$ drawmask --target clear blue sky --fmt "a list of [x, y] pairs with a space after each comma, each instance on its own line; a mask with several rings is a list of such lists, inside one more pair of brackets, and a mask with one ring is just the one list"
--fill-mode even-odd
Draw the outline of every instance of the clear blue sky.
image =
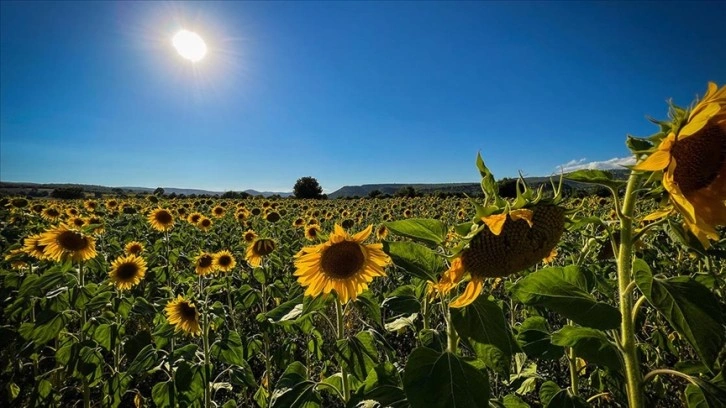
[[[705, 90], [707, 81], [726, 82], [726, 2], [665, 2], [532, 2], [319, 2], [1, 2], [0, 11], [0, 181], [63, 182], [125, 186], [201, 188], [218, 191], [248, 189], [290, 191], [297, 177], [314, 176], [329, 193], [344, 185], [372, 183], [459, 182], [479, 180], [473, 160], [479, 150], [496, 177], [551, 174], [558, 165], [573, 161], [603, 161], [627, 156], [625, 134], [648, 135], [657, 130], [644, 116], [665, 117], [667, 97], [685, 105]], [[196, 65], [179, 57], [171, 45], [171, 36], [182, 27], [199, 33], [209, 45], [209, 56]]]

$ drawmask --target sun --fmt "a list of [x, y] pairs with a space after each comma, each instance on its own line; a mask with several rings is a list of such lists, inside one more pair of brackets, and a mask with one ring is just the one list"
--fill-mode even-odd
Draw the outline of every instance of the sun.
[[193, 62], [197, 62], [203, 59], [207, 52], [207, 47], [204, 41], [197, 33], [186, 30], [181, 30], [174, 35], [172, 42], [178, 53], [184, 58]]

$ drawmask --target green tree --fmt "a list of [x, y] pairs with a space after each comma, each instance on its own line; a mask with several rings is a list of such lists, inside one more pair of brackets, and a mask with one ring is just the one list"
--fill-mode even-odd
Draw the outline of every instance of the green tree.
[[293, 193], [296, 198], [323, 199], [322, 188], [314, 177], [307, 177], [303, 177], [298, 179], [293, 188]]

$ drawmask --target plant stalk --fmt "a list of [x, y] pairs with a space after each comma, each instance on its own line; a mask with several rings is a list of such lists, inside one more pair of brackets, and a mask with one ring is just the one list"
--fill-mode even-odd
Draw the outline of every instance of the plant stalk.
[[[342, 306], [340, 301], [336, 296], [335, 303], [336, 307], [337, 325], [337, 334], [338, 340], [344, 340], [345, 336], [344, 315]], [[346, 370], [344, 364], [341, 364], [341, 371], [344, 403], [348, 404], [347, 403], [350, 398], [350, 387]]]
[[630, 286], [632, 282], [632, 267], [633, 225], [632, 216], [636, 199], [635, 190], [640, 176], [633, 171], [630, 175], [626, 188], [625, 196], [620, 214], [620, 245], [618, 253], [617, 264], [619, 296], [619, 302], [621, 317], [621, 326], [620, 341], [621, 351], [625, 366], [626, 391], [630, 408], [644, 408], [644, 399], [642, 375], [637, 354], [634, 324], [632, 317], [633, 307], [632, 290]]

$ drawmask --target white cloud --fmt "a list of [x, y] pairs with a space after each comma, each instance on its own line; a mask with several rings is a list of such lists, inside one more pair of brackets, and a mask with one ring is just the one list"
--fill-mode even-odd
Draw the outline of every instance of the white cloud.
[[572, 160], [564, 164], [557, 166], [555, 173], [567, 173], [578, 170], [585, 169], [612, 170], [625, 168], [623, 166], [635, 164], [635, 158], [629, 155], [628, 157], [614, 158], [608, 160], [587, 162], [586, 157], [578, 160]]

